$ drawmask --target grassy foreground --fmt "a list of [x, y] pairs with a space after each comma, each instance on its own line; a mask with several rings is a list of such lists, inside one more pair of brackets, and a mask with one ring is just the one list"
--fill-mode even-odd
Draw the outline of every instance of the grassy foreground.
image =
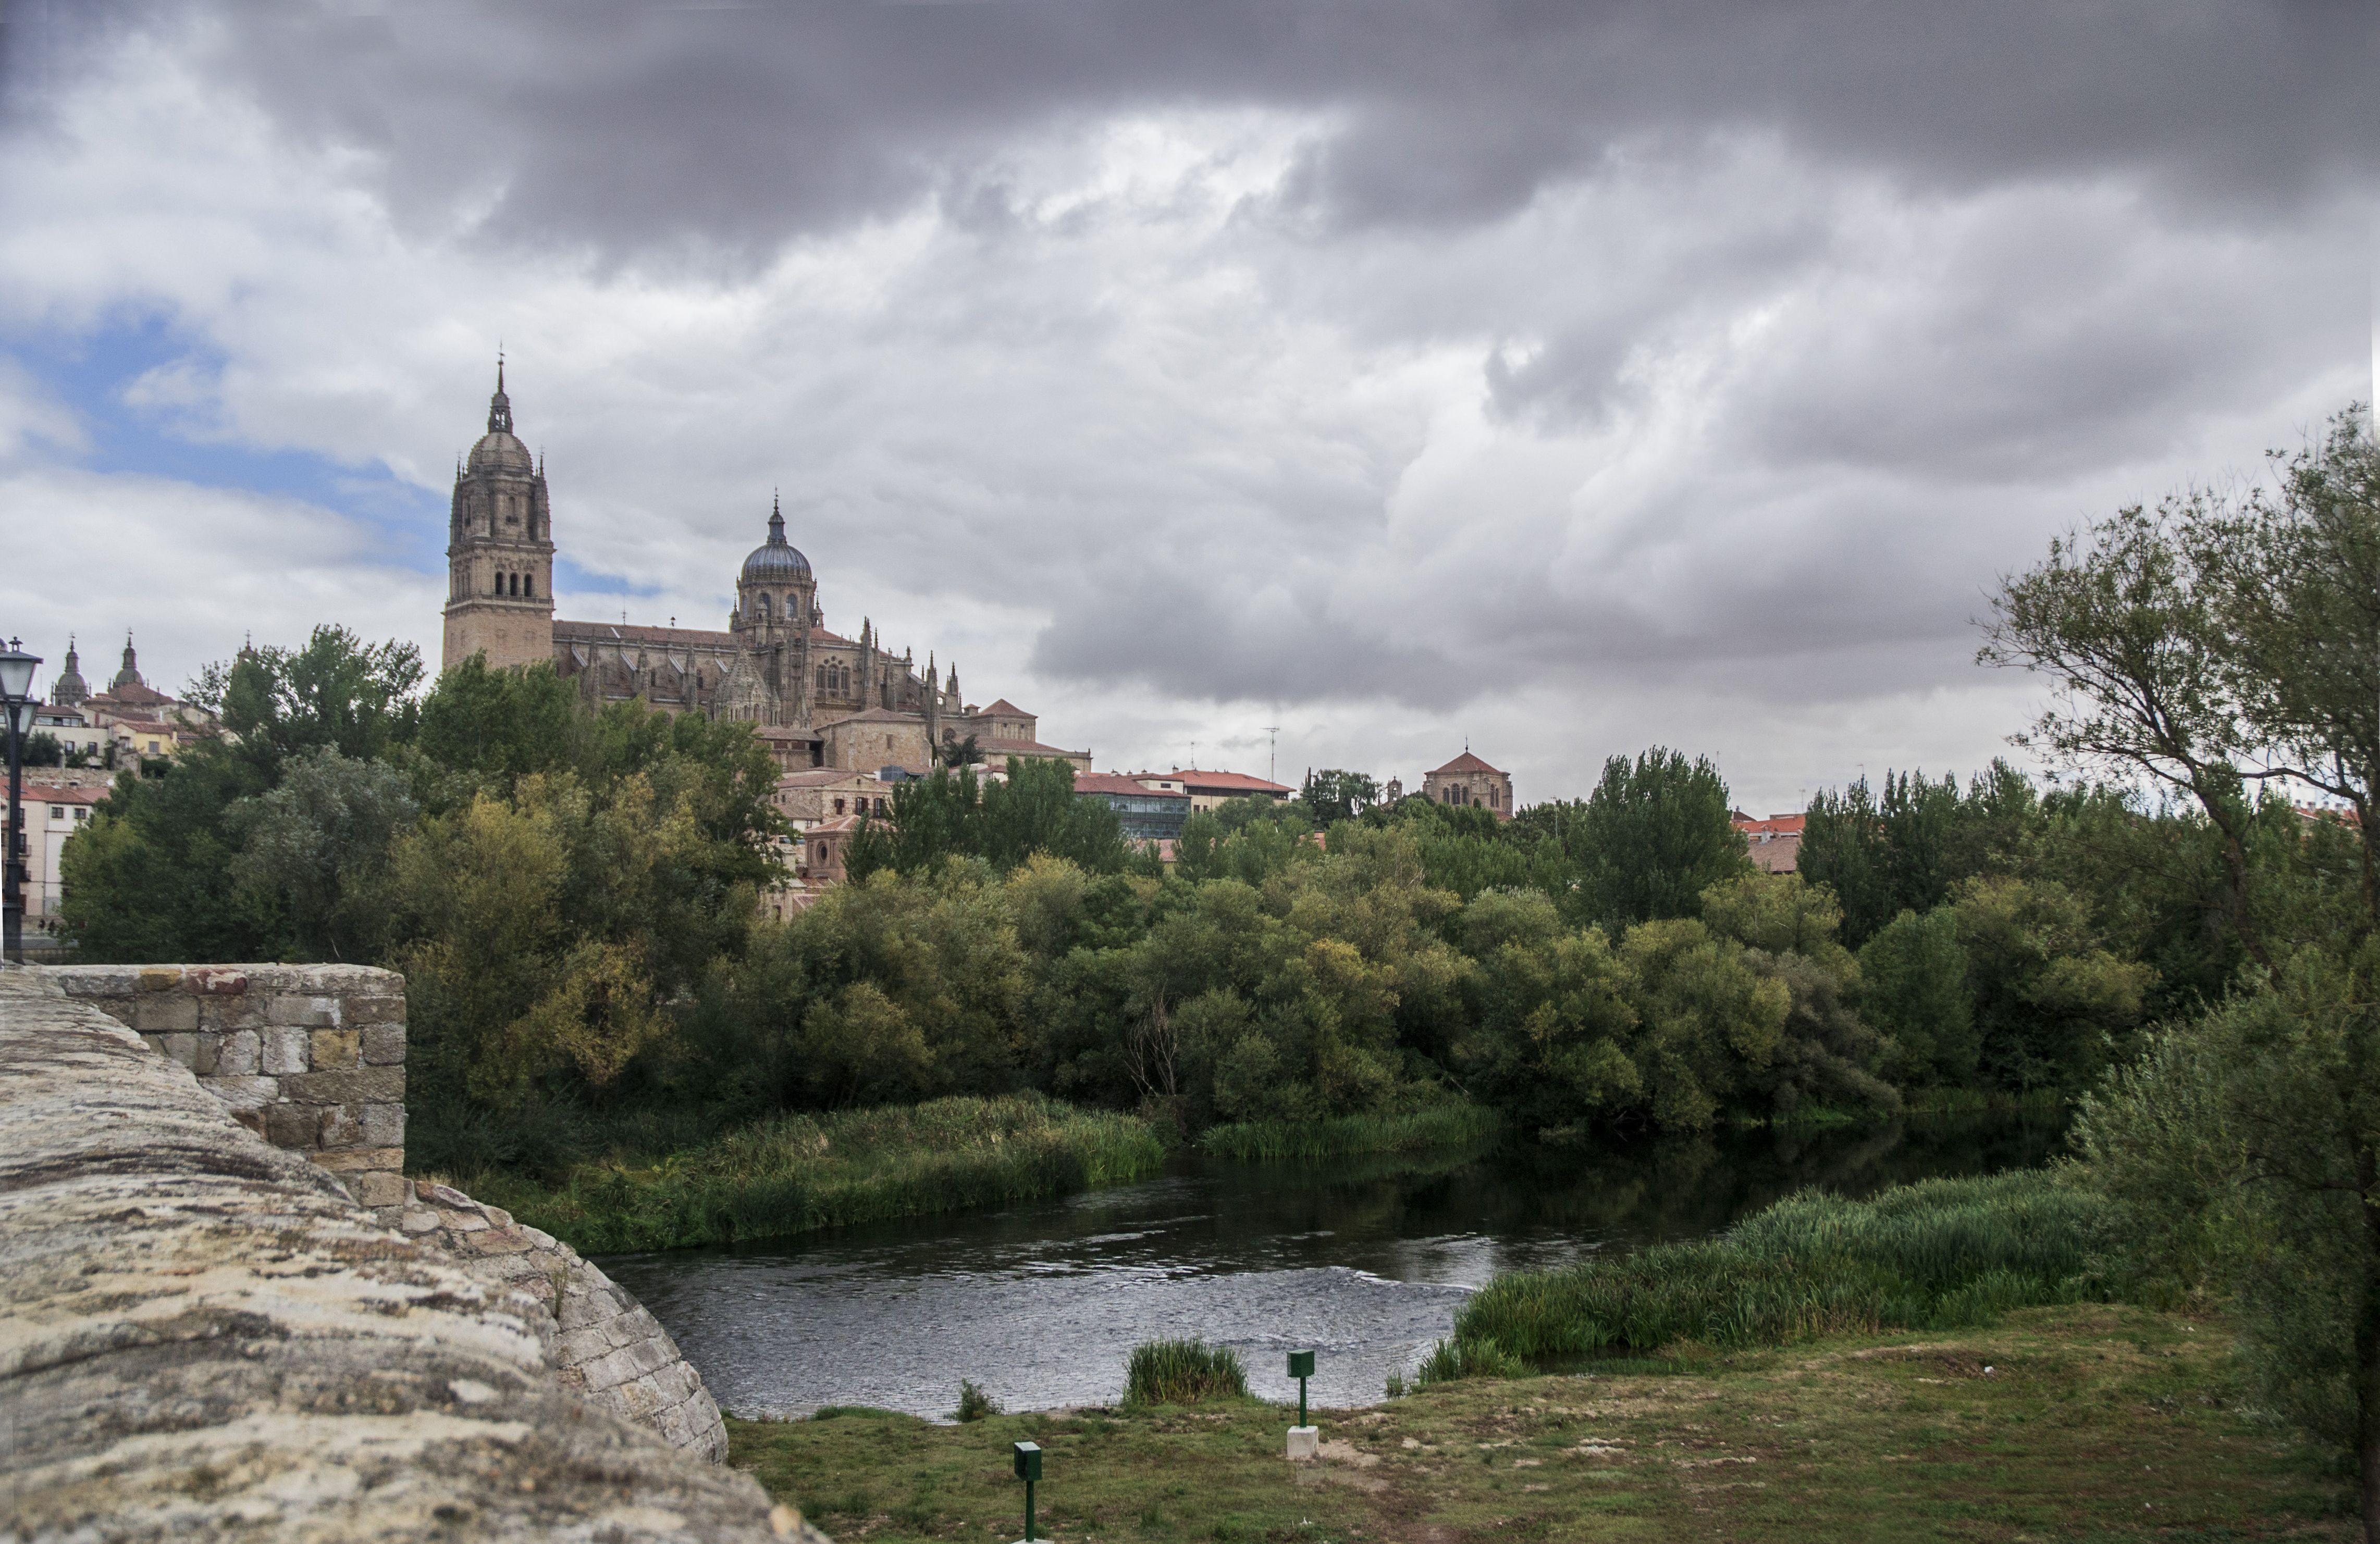
[[1658, 1375], [1558, 1375], [1446, 1384], [1363, 1412], [1323, 1412], [1324, 1461], [1293, 1467], [1281, 1456], [1287, 1415], [1258, 1403], [1003, 1416], [960, 1428], [866, 1411], [793, 1422], [729, 1422], [733, 1461], [840, 1540], [1006, 1541], [1021, 1537], [1021, 1489], [1009, 1476], [1008, 1443], [1030, 1438], [1049, 1452], [1038, 1501], [1044, 1531], [1064, 1544], [1112, 1541], [1563, 1540], [1802, 1540], [2346, 1539], [2360, 1538], [2350, 1485], [2276, 1429], [2242, 1411], [2221, 1324], [2117, 1306], [2068, 1305], [2017, 1311], [1987, 1330], [1831, 1340], [1691, 1359]]
[[1150, 1124], [1135, 1116], [1081, 1110], [1035, 1094], [997, 1098], [950, 1098], [915, 1106], [783, 1117], [724, 1134], [698, 1149], [652, 1160], [583, 1163], [555, 1186], [497, 1172], [471, 1179], [470, 1192], [587, 1252], [670, 1248], [790, 1235], [819, 1228], [1013, 1202], [1130, 1180], [1159, 1169], [1165, 1152]]

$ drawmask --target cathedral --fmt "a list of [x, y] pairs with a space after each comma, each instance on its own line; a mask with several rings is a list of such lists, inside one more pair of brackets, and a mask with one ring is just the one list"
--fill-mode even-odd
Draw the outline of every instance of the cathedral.
[[726, 631], [555, 619], [552, 597], [553, 539], [545, 468], [516, 436], [500, 360], [485, 432], [457, 468], [450, 515], [450, 590], [443, 614], [443, 666], [451, 668], [481, 652], [492, 667], [524, 666], [548, 658], [590, 705], [640, 697], [657, 708], [751, 722], [786, 771], [822, 767], [924, 770], [941, 748], [974, 738], [985, 756], [1057, 756], [1087, 769], [1090, 755], [1039, 744], [1036, 718], [1002, 699], [980, 710], [963, 702], [954, 663], [939, 675], [931, 656], [921, 673], [909, 649], [894, 653], [865, 619], [856, 640], [827, 629], [811, 564], [786, 538], [781, 509], [772, 506], [765, 540], [742, 563]]

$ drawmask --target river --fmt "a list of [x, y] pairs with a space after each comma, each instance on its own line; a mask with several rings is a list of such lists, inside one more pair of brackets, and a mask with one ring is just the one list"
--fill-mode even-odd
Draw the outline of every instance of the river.
[[1197, 1335], [1239, 1348], [1257, 1394], [1293, 1398], [1283, 1353], [1309, 1346], [1319, 1353], [1311, 1395], [1319, 1406], [1375, 1403], [1390, 1373], [1407, 1374], [1449, 1326], [1462, 1298], [1497, 1272], [1660, 1241], [1703, 1237], [1804, 1185], [1857, 1196], [1897, 1182], [2038, 1164], [2058, 1149], [2060, 1122], [2000, 1117], [1913, 1119], [1886, 1128], [1800, 1135], [1767, 1132], [1595, 1150], [1537, 1149], [1430, 1163], [1354, 1159], [1310, 1165], [1259, 1165], [1184, 1157], [1145, 1182], [987, 1212], [922, 1218], [735, 1247], [607, 1256], [599, 1263], [661, 1319], [726, 1410], [743, 1416], [804, 1415], [824, 1404], [863, 1404], [945, 1418], [969, 1378], [1011, 1411], [1111, 1403], [1121, 1395], [1129, 1349], [1152, 1337]]

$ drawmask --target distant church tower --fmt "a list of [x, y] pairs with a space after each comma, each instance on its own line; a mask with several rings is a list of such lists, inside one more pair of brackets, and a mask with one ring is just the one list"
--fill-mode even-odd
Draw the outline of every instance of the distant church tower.
[[483, 650], [492, 667], [523, 666], [553, 659], [552, 544], [546, 479], [525, 446], [515, 437], [501, 359], [485, 435], [474, 444], [455, 480], [450, 521], [450, 591], [444, 613], [442, 668], [453, 668]]

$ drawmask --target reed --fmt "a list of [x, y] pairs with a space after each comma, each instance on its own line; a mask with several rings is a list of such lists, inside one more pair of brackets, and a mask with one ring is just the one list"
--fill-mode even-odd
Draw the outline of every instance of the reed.
[[700, 1148], [651, 1160], [615, 1160], [579, 1164], [555, 1185], [496, 1173], [473, 1178], [473, 1194], [588, 1252], [661, 1249], [784, 1236], [826, 1227], [1019, 1201], [1126, 1181], [1153, 1172], [1163, 1163], [1163, 1148], [1149, 1123], [1134, 1116], [1083, 1111], [1035, 1094], [995, 1098], [951, 1098], [917, 1105], [776, 1118], [723, 1134]]
[[1135, 1346], [1128, 1361], [1126, 1402], [1130, 1405], [1186, 1404], [1212, 1399], [1245, 1398], [1246, 1391], [1245, 1368], [1236, 1352], [1227, 1346], [1210, 1344], [1196, 1338], [1150, 1341]]
[[1482, 1145], [1499, 1134], [1502, 1123], [1497, 1112], [1468, 1100], [1452, 1100], [1415, 1110], [1390, 1113], [1366, 1113], [1305, 1122], [1274, 1121], [1232, 1123], [1208, 1128], [1198, 1144], [1211, 1155], [1248, 1161], [1296, 1161], [1375, 1153], [1406, 1153], [1452, 1149]]
[[2108, 1226], [2105, 1201], [2036, 1169], [1981, 1178], [1931, 1180], [1855, 1202], [1809, 1190], [1778, 1202], [1710, 1242], [1658, 1246], [1633, 1254], [1499, 1277], [1469, 1300], [1456, 1315], [1456, 1342], [1489, 1344], [1524, 1358], [1603, 1356], [1691, 1343], [1722, 1348], [1895, 1329], [1945, 1329], [1984, 1323], [2005, 1308], [2079, 1300], [2094, 1295], [2089, 1271]]

